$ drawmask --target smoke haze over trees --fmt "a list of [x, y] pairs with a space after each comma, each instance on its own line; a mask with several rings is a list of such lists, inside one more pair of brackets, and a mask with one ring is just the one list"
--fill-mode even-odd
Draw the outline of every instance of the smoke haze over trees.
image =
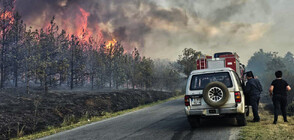
[[[258, 77], [262, 83], [266, 94], [269, 93], [266, 91], [270, 88], [271, 83], [275, 78], [275, 72], [279, 70], [283, 71], [283, 79], [285, 79], [291, 87], [294, 87], [294, 58], [293, 53], [289, 52], [283, 57], [278, 56], [278, 52], [265, 52], [265, 51], [261, 49], [257, 52], [255, 52], [253, 56], [249, 59], [246, 71], [250, 70], [253, 71], [254, 75]], [[290, 104], [294, 98], [294, 94], [293, 90], [289, 92], [288, 101]]]
[[171, 64], [165, 64], [160, 61], [155, 61], [149, 58], [142, 56], [136, 48], [130, 51], [126, 51], [124, 46], [114, 39], [109, 41], [101, 42], [101, 38], [96, 38], [92, 36], [88, 36], [87, 28], [81, 30], [81, 32], [73, 32], [76, 34], [71, 34], [64, 30], [57, 24], [54, 15], [44, 28], [37, 29], [31, 28], [22, 21], [22, 18], [15, 9], [13, 1], [4, 0], [0, 3], [2, 4], [0, 13], [1, 37], [1, 88], [10, 87], [26, 87], [27, 93], [31, 86], [35, 87], [39, 86], [47, 92], [49, 88], [66, 87], [73, 89], [77, 87], [106, 88], [136, 88], [149, 89], [156, 88], [162, 90], [172, 90], [178, 88], [176, 81], [181, 77]]
[[186, 0], [184, 1], [174, 0], [77, 0], [16, 0], [16, 10], [20, 12], [25, 23], [35, 29], [39, 29], [47, 26], [53, 16], [56, 17], [56, 23], [63, 29], [67, 30], [68, 33], [77, 33], [82, 27], [77, 25], [82, 25], [87, 28], [88, 37], [91, 33], [94, 37], [99, 36], [109, 40], [116, 38], [124, 46], [126, 51], [132, 51], [135, 46], [143, 56], [155, 58], [167, 58], [172, 60], [176, 60], [181, 51], [185, 48], [192, 48], [196, 50], [200, 50], [206, 54], [212, 54], [216, 51], [226, 51], [239, 52], [240, 57], [242, 62], [246, 63], [252, 54], [262, 48], [267, 51], [280, 51], [279, 55], [284, 55], [291, 47], [294, 43], [291, 37], [293, 34], [293, 15], [287, 13], [293, 13], [293, 1], [279, 0], [260, 0], [256, 1], [248, 0], [226, 0], [228, 1], [214, 0], [210, 1], [204, 0]]

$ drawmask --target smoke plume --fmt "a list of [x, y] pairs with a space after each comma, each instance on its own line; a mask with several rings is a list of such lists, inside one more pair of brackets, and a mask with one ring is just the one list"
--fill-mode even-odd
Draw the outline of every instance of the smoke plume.
[[[253, 53], [261, 48], [271, 51], [279, 50], [284, 54], [294, 42], [289, 36], [293, 35], [292, 18], [288, 13], [293, 13], [291, 6], [294, 2], [285, 1], [265, 0], [253, 1], [255, 0], [230, 0], [226, 1], [216, 0], [198, 0], [200, 1], [188, 0], [183, 1], [175, 0], [171, 0], [167, 1], [163, 0], [16, 0], [16, 8], [22, 16], [26, 24], [38, 29], [46, 26], [54, 15], [57, 23], [62, 29], [66, 29], [71, 34], [77, 34], [83, 29], [90, 36], [103, 39], [103, 41], [110, 40], [114, 38], [119, 41], [130, 51], [136, 46], [144, 55], [154, 58], [167, 58], [175, 60], [184, 48], [192, 48], [205, 53], [210, 54], [220, 51], [234, 51], [240, 54], [244, 64]], [[283, 49], [277, 49], [278, 44]], [[287, 37], [280, 37], [286, 35]]]

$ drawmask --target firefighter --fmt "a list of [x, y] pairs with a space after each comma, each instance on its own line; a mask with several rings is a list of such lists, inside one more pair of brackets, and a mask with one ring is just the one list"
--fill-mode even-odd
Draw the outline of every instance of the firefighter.
[[258, 79], [254, 79], [253, 76], [252, 72], [248, 72], [246, 75], [248, 82], [246, 83], [245, 92], [246, 93], [248, 94], [250, 102], [251, 107], [252, 105], [252, 110], [254, 117], [253, 122], [259, 122], [260, 120], [260, 118], [258, 112], [258, 108], [260, 97], [260, 95], [263, 90], [261, 85]]
[[288, 83], [284, 80], [282, 78], [282, 72], [280, 71], [276, 71], [275, 73], [276, 79], [272, 81], [269, 91], [272, 98], [273, 103], [274, 107], [274, 120], [273, 124], [276, 124], [278, 119], [278, 111], [280, 108], [283, 116], [284, 122], [288, 122], [286, 113], [287, 103], [287, 91], [290, 91], [291, 89], [291, 88]]

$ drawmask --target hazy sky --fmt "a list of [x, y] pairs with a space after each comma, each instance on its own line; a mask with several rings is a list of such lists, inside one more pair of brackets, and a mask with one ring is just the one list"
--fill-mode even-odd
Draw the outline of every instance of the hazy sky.
[[[277, 51], [283, 57], [287, 51], [293, 52], [294, 36], [294, 1], [288, 0], [185, 0], [181, 1], [175, 0], [167, 2], [164, 0], [154, 0], [165, 8], [178, 7], [186, 11], [188, 18], [188, 25], [182, 28], [177, 29], [174, 33], [167, 36], [159, 34], [166, 37], [166, 40], [158, 41], [165, 47], [161, 48], [156, 45], [152, 48], [154, 42], [152, 42], [153, 37], [148, 38], [149, 41], [146, 41], [147, 46], [145, 52], [153, 57], [158, 57], [163, 56], [169, 58], [175, 58], [183, 48], [190, 47], [208, 54], [212, 54], [218, 51], [234, 51], [239, 54], [243, 63], [247, 63], [247, 61], [252, 54], [260, 49], [264, 49], [266, 51]], [[156, 36], [156, 32], [149, 36]]]
[[290, 0], [49, 0], [17, 0], [17, 8], [23, 16], [27, 24], [35, 26], [47, 23], [54, 15], [58, 24], [64, 25], [65, 21], [77, 25], [72, 25], [71, 27], [79, 26], [76, 18], [81, 16], [79, 8], [82, 8], [89, 13], [88, 22], [88, 27], [93, 29], [93, 32], [101, 31], [105, 39], [109, 39], [113, 37], [122, 42], [123, 45], [130, 48], [137, 47], [145, 55], [154, 58], [167, 58], [171, 60], [176, 60], [184, 48], [192, 48], [203, 53], [211, 55], [216, 52], [227, 51], [237, 52], [240, 56], [242, 62], [246, 64], [251, 55], [260, 49], [267, 51], [277, 51], [283, 57], [287, 51], [293, 52], [294, 34], [294, 1]]

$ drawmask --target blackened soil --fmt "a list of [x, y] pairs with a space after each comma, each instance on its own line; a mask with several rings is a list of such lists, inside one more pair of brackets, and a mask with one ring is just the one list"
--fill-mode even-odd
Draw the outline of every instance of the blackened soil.
[[100, 116], [106, 112], [115, 112], [136, 107], [145, 104], [169, 98], [176, 95], [176, 93], [172, 92], [149, 91], [139, 90], [122, 90], [124, 91], [101, 92], [93, 92], [77, 91], [73, 92], [67, 91], [51, 91], [45, 94], [45, 93], [38, 91], [31, 92], [31, 94], [16, 94], [6, 91], [2, 91], [0, 94], [0, 139], [8, 139], [17, 136], [17, 133], [23, 131], [23, 135], [25, 135], [40, 131], [45, 129], [49, 126], [59, 126], [66, 120], [71, 120], [70, 122], [77, 121], [79, 118], [84, 117]]

